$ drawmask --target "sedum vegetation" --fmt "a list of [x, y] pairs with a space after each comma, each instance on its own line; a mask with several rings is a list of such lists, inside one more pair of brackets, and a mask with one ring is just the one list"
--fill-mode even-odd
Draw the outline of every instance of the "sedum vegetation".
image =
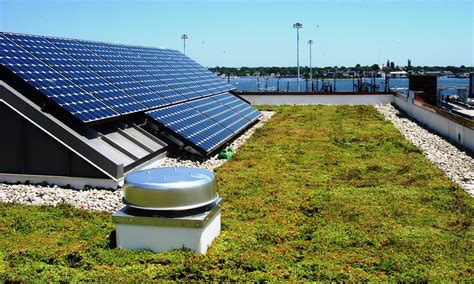
[[111, 247], [109, 236], [114, 227], [109, 214], [81, 211], [65, 205], [54, 208], [0, 204], [0, 279], [8, 281], [95, 281], [204, 280], [318, 280], [341, 281], [382, 280], [415, 281], [449, 280], [470, 282], [474, 280], [474, 260], [473, 199], [449, 180], [371, 106], [308, 106], [304, 107], [260, 107], [278, 111], [272, 120], [254, 134], [231, 161], [216, 171], [219, 193], [224, 197], [221, 234], [205, 256], [182, 250], [156, 254], [146, 251], [126, 251]]

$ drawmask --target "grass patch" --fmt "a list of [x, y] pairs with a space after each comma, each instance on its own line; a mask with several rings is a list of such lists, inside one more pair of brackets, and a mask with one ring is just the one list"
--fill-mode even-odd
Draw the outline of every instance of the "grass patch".
[[217, 170], [219, 194], [224, 197], [221, 234], [205, 256], [182, 250], [156, 254], [146, 251], [129, 251], [110, 249], [109, 235], [114, 228], [109, 215], [76, 210], [68, 206], [53, 208], [0, 204], [0, 279], [11, 281], [133, 281], [161, 279], [176, 280], [331, 280], [336, 281], [389, 280], [412, 281], [449, 280], [472, 282], [474, 278], [473, 199], [450, 181], [370, 106], [310, 106], [304, 107], [261, 107], [278, 111], [273, 119], [254, 134], [231, 161]]

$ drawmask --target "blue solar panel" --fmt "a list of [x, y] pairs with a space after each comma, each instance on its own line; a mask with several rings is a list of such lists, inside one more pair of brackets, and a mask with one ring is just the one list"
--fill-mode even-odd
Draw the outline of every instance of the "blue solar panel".
[[189, 106], [185, 103], [175, 105], [148, 112], [147, 113], [149, 116], [180, 136], [206, 152], [210, 152], [218, 147], [233, 136], [233, 133], [222, 126]]
[[[219, 79], [213, 74], [204, 68], [202, 68], [208, 72], [203, 72], [195, 66], [191, 64], [187, 64], [183, 58], [186, 56], [181, 56], [174, 52], [169, 50], [163, 50], [162, 53], [169, 61], [174, 62], [175, 66], [180, 66], [180, 71], [184, 73], [189, 78], [200, 85], [207, 90], [212, 94], [215, 94], [224, 91], [219, 88], [223, 83], [223, 80]], [[225, 91], [232, 89], [231, 85], [230, 87], [225, 89]]]
[[247, 103], [236, 96], [231, 94], [232, 93], [222, 93], [224, 94], [219, 94], [212, 97], [212, 98], [228, 107], [241, 115], [251, 122], [255, 121], [259, 116], [260, 118], [261, 113], [256, 110]]
[[179, 88], [168, 81], [165, 81], [163, 76], [156, 70], [150, 69], [154, 66], [147, 66], [147, 62], [140, 60], [131, 60], [130, 56], [128, 59], [111, 48], [112, 44], [106, 44], [97, 42], [83, 41], [79, 41], [82, 45], [109, 62], [135, 80], [138, 81], [153, 91], [160, 94], [164, 98], [171, 103], [183, 102], [183, 101], [189, 100], [178, 92]]
[[0, 63], [52, 100], [79, 119], [85, 122], [90, 122], [119, 115], [118, 113], [77, 85], [22, 48], [0, 33]]
[[159, 76], [164, 82], [189, 100], [200, 97], [204, 94], [200, 94], [198, 88], [187, 80], [176, 70], [170, 65], [151, 56], [145, 56], [149, 55], [144, 48], [130, 46], [116, 45], [109, 44], [109, 46], [122, 56], [126, 58], [138, 66], [154, 75]]
[[82, 45], [79, 41], [70, 39], [50, 38], [45, 38], [57, 47], [66, 52], [80, 62], [122, 90], [147, 107], [152, 108], [163, 106], [170, 104], [170, 101], [166, 100], [166, 96], [150, 89], [145, 85], [128, 75], [111, 63], [107, 61], [89, 49]]
[[179, 64], [167, 55], [163, 49], [145, 48], [135, 48], [138, 53], [148, 61], [158, 67], [181, 83], [190, 87], [194, 92], [190, 94], [189, 98], [197, 98], [214, 94], [201, 85], [199, 80], [191, 75], [190, 73]]
[[169, 57], [194, 73], [199, 74], [200, 77], [206, 80], [206, 84], [210, 84], [214, 90], [218, 93], [235, 89], [232, 85], [227, 83], [215, 75], [206, 68], [205, 68], [190, 58], [179, 52], [175, 50], [166, 49], [161, 52], [166, 52]]
[[249, 120], [246, 119], [238, 113], [234, 111], [228, 107], [220, 103], [211, 97], [201, 99], [192, 101], [187, 103], [187, 104], [211, 119], [217, 122], [224, 127], [235, 134], [239, 133], [243, 129], [249, 124]]
[[[183, 138], [189, 141], [205, 152], [210, 152], [227, 141], [231, 137], [239, 133], [257, 119], [261, 114], [239, 98], [229, 93], [202, 98], [146, 113], [152, 118], [172, 131], [178, 134]], [[206, 131], [195, 137], [191, 134], [195, 131], [204, 127]]]
[[239, 98], [227, 92], [233, 88], [200, 65], [176, 51], [171, 50], [113, 44], [79, 40], [4, 33], [0, 33], [0, 64], [8, 69], [57, 104], [84, 122], [94, 122], [123, 115], [136, 113], [145, 114], [202, 152], [210, 153], [247, 127], [260, 116], [259, 112]]
[[10, 39], [53, 68], [58, 71], [66, 78], [80, 86], [91, 94], [116, 111], [121, 114], [126, 114], [148, 109], [144, 105], [114, 85], [86, 66], [79, 62], [69, 55], [56, 47], [43, 38], [38, 36], [30, 36], [7, 34]]

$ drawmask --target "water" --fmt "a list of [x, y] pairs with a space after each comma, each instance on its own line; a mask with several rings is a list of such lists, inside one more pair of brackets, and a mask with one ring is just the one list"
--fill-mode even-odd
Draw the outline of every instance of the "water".
[[[281, 78], [279, 81], [277, 78], [263, 77], [242, 77], [235, 79], [230, 79], [230, 83], [239, 91], [246, 92], [267, 91], [277, 91], [277, 84], [279, 84], [279, 92], [287, 92], [287, 88], [291, 92], [297, 92], [297, 78]], [[443, 87], [449, 87], [450, 89], [441, 91], [445, 94], [456, 94], [454, 87], [465, 87], [468, 91], [469, 79], [438, 77], [438, 88]], [[392, 90], [407, 90], [409, 82], [407, 78], [389, 78], [389, 85]], [[353, 79], [344, 79], [342, 80], [336, 80], [336, 91], [341, 92], [353, 92]], [[376, 78], [376, 83], [378, 87], [378, 91], [384, 91], [385, 84], [383, 78]], [[300, 89], [302, 92], [306, 91], [306, 80], [300, 80]], [[332, 85], [334, 84], [334, 79], [324, 80]], [[308, 91], [311, 91], [311, 83], [308, 79]], [[319, 89], [322, 85], [322, 81], [319, 79]], [[367, 82], [372, 82], [372, 80], [364, 79]], [[316, 89], [316, 80], [314, 80], [314, 86]]]

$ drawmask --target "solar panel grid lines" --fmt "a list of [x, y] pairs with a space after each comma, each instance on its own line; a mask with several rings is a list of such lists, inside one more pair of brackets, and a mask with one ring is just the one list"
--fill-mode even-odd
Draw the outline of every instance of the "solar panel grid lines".
[[206, 152], [210, 152], [224, 142], [232, 137], [233, 133], [224, 128], [217, 123], [191, 108], [185, 103], [176, 105], [155, 110], [147, 113], [151, 117], [155, 119], [174, 132], [193, 143], [195, 145]]
[[240, 105], [239, 107], [232, 109], [238, 112], [245, 118], [252, 122], [259, 118], [261, 114], [253, 108], [248, 105]]
[[150, 54], [146, 49], [137, 47], [117, 46], [112, 46], [118, 53], [130, 60], [142, 68], [154, 74], [159, 74], [161, 80], [165, 82], [182, 95], [189, 99], [193, 99], [202, 96], [199, 92], [197, 86], [193, 85], [178, 72], [172, 68], [169, 64], [160, 60]]
[[190, 58], [186, 56], [175, 50], [165, 50], [162, 52], [166, 52], [172, 56], [179, 61], [185, 66], [192, 68], [197, 72], [207, 77], [210, 82], [212, 82], [219, 91], [219, 92], [228, 91], [236, 88], [224, 81], [225, 80], [220, 79], [216, 76], [210, 71], [199, 64]]
[[240, 131], [248, 125], [250, 121], [247, 120], [238, 113], [234, 111], [226, 106], [213, 99], [211, 96], [207, 98], [201, 99], [190, 102], [188, 104], [200, 112], [212, 119], [235, 134], [239, 133]]
[[43, 93], [53, 101], [64, 108], [80, 120], [86, 122], [90, 122], [110, 117], [118, 116], [119, 114], [71, 81], [39, 59], [1, 33], [0, 36], [0, 63], [9, 69], [18, 76]]
[[230, 93], [222, 93], [224, 94], [219, 94], [215, 96], [213, 96], [213, 98], [220, 102], [224, 104], [233, 110], [241, 114], [247, 119], [252, 122], [256, 120], [261, 114], [250, 106], [250, 105], [245, 102], [239, 98], [235, 96]]
[[89, 68], [76, 60], [67, 53], [56, 47], [44, 38], [37, 36], [28, 36], [6, 35], [12, 40], [24, 48], [67, 78], [100, 100], [118, 113], [123, 115], [139, 111], [146, 110], [145, 106], [130, 96]]
[[149, 49], [147, 55], [159, 61], [163, 62], [164, 65], [168, 66], [168, 68], [174, 72], [173, 76], [179, 76], [177, 74], [181, 74], [181, 80], [185, 80], [190, 82], [193, 84], [193, 88], [202, 96], [211, 95], [215, 93], [213, 89], [206, 86], [205, 82], [198, 77], [194, 72], [190, 72], [190, 70], [184, 66], [178, 63], [179, 59], [171, 53], [166, 50], [157, 50]]
[[150, 73], [150, 70], [145, 70], [137, 62], [123, 56], [123, 55], [117, 53], [106, 44], [84, 41], [80, 41], [80, 43], [114, 65], [128, 75], [133, 78], [139, 81], [153, 91], [165, 98], [171, 103], [175, 103], [185, 101], [188, 99], [175, 90], [174, 86], [169, 86], [169, 82], [164, 82], [160, 73]]
[[148, 108], [152, 108], [167, 105], [170, 103], [164, 96], [150, 89], [125, 73], [118, 68], [75, 40], [64, 39], [48, 38], [51, 43], [65, 51], [77, 60], [96, 72], [104, 78], [116, 85], [122, 90], [140, 102]]
[[[162, 123], [168, 128], [196, 145], [206, 152], [210, 152], [232, 137], [239, 133], [251, 124], [255, 119], [247, 118], [245, 113], [238, 112], [247, 108], [253, 109], [246, 103], [235, 105], [232, 108], [219, 101], [232, 101], [232, 94], [227, 94], [217, 95], [201, 98], [154, 111], [146, 113], [153, 118]], [[216, 141], [220, 139], [226, 140]]]

